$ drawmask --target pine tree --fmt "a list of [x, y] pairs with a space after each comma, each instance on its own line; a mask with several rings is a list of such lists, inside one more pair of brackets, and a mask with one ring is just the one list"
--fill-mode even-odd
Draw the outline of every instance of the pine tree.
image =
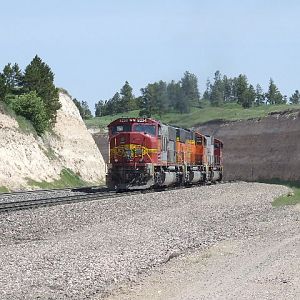
[[121, 99], [121, 112], [126, 112], [137, 108], [134, 95], [132, 93], [132, 88], [129, 84], [127, 80], [124, 85], [121, 89], [120, 91]]
[[141, 105], [140, 103], [141, 109], [139, 115], [145, 117], [151, 117], [152, 115], [153, 104], [152, 102], [151, 87], [149, 83], [146, 87], [141, 89], [142, 98]]
[[243, 106], [247, 106], [248, 101], [247, 97], [248, 87], [248, 81], [246, 75], [244, 75], [240, 74], [235, 82], [236, 86], [235, 90], [236, 90], [237, 103], [241, 104]]
[[224, 102], [228, 102], [232, 101], [232, 79], [229, 78], [225, 75], [224, 75], [222, 80], [223, 84], [224, 96]]
[[123, 100], [122, 98], [121, 98], [119, 93], [117, 91], [112, 98], [108, 100], [107, 105], [107, 114], [114, 114], [118, 113], [123, 112], [125, 111], [123, 107], [122, 108]]
[[1, 77], [3, 78], [5, 87], [5, 94], [7, 95], [11, 94], [12, 95], [17, 95], [21, 94], [22, 90], [22, 85], [23, 75], [21, 70], [17, 64], [11, 65], [13, 64], [9, 63], [4, 67], [3, 72]]
[[267, 102], [272, 105], [273, 104], [282, 104], [284, 103], [282, 94], [280, 92], [274, 82], [272, 78], [270, 78], [269, 84], [268, 93], [266, 94]]
[[103, 116], [104, 110], [104, 102], [105, 101], [102, 100], [98, 101], [95, 105], [95, 116], [97, 117], [99, 117]]
[[169, 107], [174, 110], [181, 113], [184, 113], [188, 111], [188, 107], [189, 105], [188, 101], [185, 96], [180, 82], [175, 82], [173, 79], [167, 86], [167, 90]]
[[298, 90], [295, 90], [295, 91], [291, 97], [289, 99], [292, 104], [300, 104], [300, 94]]
[[243, 96], [243, 100], [242, 104], [243, 108], [248, 108], [252, 107], [253, 103], [255, 102], [256, 94], [254, 87], [250, 84], [248, 89], [245, 92]]
[[82, 111], [83, 109], [83, 114], [82, 118], [84, 119], [88, 119], [92, 118], [92, 115], [89, 107], [87, 102], [86, 101], [82, 101], [81, 103]]
[[265, 99], [265, 95], [262, 88], [259, 84], [256, 85], [256, 89], [255, 104], [258, 106], [264, 104]]
[[74, 97], [73, 101], [77, 108], [79, 112], [81, 117], [83, 118], [84, 113], [83, 110], [82, 106], [80, 101], [79, 101], [75, 98]]
[[210, 90], [211, 90], [210, 97], [211, 105], [216, 106], [217, 106], [221, 105], [224, 101], [224, 86], [221, 78], [221, 74], [220, 71], [217, 70], [214, 75], [214, 83], [211, 85]]
[[26, 67], [23, 80], [24, 92], [36, 91], [37, 95], [41, 98], [45, 105], [47, 118], [49, 119], [52, 124], [55, 123], [56, 119], [57, 111], [61, 106], [58, 95], [58, 90], [54, 84], [54, 75], [49, 66], [45, 63], [36, 55], [28, 66]]
[[5, 100], [6, 90], [5, 80], [3, 74], [0, 73], [0, 101], [4, 101]]
[[197, 76], [187, 71], [184, 74], [183, 78], [181, 80], [181, 84], [185, 99], [187, 99], [189, 103], [189, 107], [199, 105], [200, 98], [200, 94], [198, 88], [198, 81]]
[[167, 88], [166, 82], [162, 81], [162, 80], [157, 83], [155, 83], [155, 91], [156, 97], [155, 101], [156, 111], [160, 116], [166, 112], [168, 108], [169, 104], [169, 103]]
[[211, 87], [212, 85], [209, 79], [207, 79], [206, 84], [206, 89], [203, 95], [203, 100], [210, 100], [211, 98]]

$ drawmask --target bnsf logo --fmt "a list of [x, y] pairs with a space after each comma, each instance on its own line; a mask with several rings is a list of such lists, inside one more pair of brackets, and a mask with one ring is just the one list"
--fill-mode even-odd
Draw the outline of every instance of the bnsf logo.
[[127, 118], [125, 119], [120, 119], [120, 122], [125, 123], [131, 122], [144, 123], [148, 121], [144, 118]]

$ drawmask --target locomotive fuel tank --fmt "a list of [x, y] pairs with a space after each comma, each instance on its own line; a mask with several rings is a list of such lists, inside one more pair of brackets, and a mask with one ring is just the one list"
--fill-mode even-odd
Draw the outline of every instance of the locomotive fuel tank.
[[164, 178], [163, 185], [167, 186], [175, 184], [177, 180], [176, 172], [164, 172]]
[[188, 183], [197, 183], [201, 181], [203, 181], [203, 175], [201, 171], [190, 171], [188, 175]]
[[217, 170], [213, 170], [211, 174], [211, 181], [215, 182], [220, 180], [221, 178], [221, 171]]
[[160, 172], [156, 172], [155, 177], [155, 185], [158, 186], [167, 186], [175, 184], [177, 181], [177, 174], [176, 172], [168, 171], [158, 171]]

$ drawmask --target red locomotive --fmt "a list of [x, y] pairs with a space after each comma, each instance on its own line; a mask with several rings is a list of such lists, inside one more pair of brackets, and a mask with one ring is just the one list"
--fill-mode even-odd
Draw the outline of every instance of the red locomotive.
[[187, 185], [199, 183], [221, 181], [223, 173], [222, 158], [222, 151], [223, 145], [221, 141], [210, 136], [204, 135], [196, 131], [170, 126], [149, 118], [121, 118], [114, 121], [108, 125], [109, 133], [109, 142], [110, 156], [107, 177], [107, 187], [118, 190], [137, 189], [144, 189], [152, 187], [160, 187], [174, 185]]

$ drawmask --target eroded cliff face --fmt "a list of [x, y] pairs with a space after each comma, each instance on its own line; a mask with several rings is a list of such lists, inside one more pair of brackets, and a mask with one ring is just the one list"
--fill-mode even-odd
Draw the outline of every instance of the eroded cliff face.
[[300, 181], [300, 110], [296, 111], [289, 111], [278, 113], [274, 113], [264, 118], [232, 122], [211, 122], [205, 125], [199, 126], [199, 130], [204, 133], [211, 134], [221, 139], [224, 143], [224, 171], [226, 180], [244, 180], [248, 181], [263, 180], [268, 180], [276, 178], [283, 180]]
[[17, 121], [11, 117], [0, 111], [0, 186], [4, 186], [13, 190], [17, 189], [32, 188], [28, 184], [30, 179], [37, 181], [46, 181], [50, 182], [60, 178], [60, 173], [64, 168], [68, 168], [78, 175], [84, 180], [88, 182], [97, 184], [105, 180], [105, 164], [101, 154], [96, 145], [91, 135], [87, 130], [85, 125], [80, 116], [78, 111], [71, 98], [66, 94], [60, 93], [59, 97], [62, 107], [58, 112], [57, 121], [52, 134], [48, 134], [42, 138], [36, 137], [32, 134], [24, 133], [20, 128]]

